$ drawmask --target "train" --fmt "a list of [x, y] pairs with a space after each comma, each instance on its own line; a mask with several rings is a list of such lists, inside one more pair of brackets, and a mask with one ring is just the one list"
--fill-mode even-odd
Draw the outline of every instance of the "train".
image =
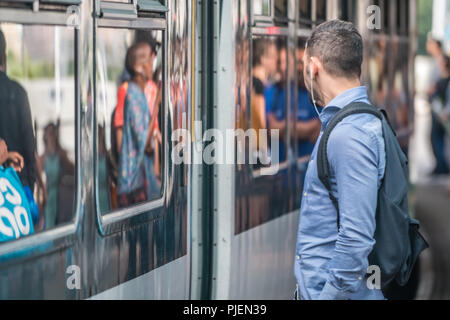
[[[414, 126], [414, 60], [417, 48], [416, 0], [228, 0], [206, 1], [184, 0], [0, 0], [0, 25], [7, 42], [7, 75], [24, 87], [29, 99], [36, 139], [36, 166], [38, 174], [34, 191], [41, 215], [34, 234], [0, 245], [0, 299], [177, 299], [227, 299], [238, 300], [293, 299], [296, 283], [293, 270], [304, 175], [309, 161], [308, 153], [301, 152], [293, 127], [301, 121], [300, 109], [288, 107], [298, 105], [301, 79], [299, 55], [306, 40], [317, 25], [327, 20], [340, 19], [353, 22], [364, 37], [363, 83], [368, 87], [372, 103], [388, 111], [405, 152]], [[117, 167], [111, 158], [115, 147], [115, 124], [120, 121], [120, 91], [129, 79], [124, 65], [129, 47], [138, 40], [151, 44], [155, 85], [148, 88], [161, 94], [156, 146], [153, 155], [157, 190], [152, 198], [129, 206], [119, 205], [117, 197]], [[211, 139], [203, 136], [210, 129], [221, 131], [252, 127], [252, 118], [262, 115], [252, 107], [255, 98], [255, 83], [259, 80], [257, 68], [265, 74], [265, 85], [285, 84], [283, 119], [286, 132], [276, 174], [267, 174], [273, 164], [210, 164], [203, 161], [203, 153]], [[186, 131], [191, 162], [178, 164], [173, 161], [174, 133], [178, 128]], [[234, 155], [240, 150], [234, 139], [224, 152]], [[418, 285], [413, 285], [406, 294], [414, 298]], [[378, 28], [371, 28], [369, 19], [377, 19]]]

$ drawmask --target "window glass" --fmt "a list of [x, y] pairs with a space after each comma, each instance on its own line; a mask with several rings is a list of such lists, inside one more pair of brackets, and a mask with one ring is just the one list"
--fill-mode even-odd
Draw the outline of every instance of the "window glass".
[[308, 28], [311, 26], [312, 20], [312, 1], [310, 0], [299, 0], [299, 13], [300, 27], [304, 27]]
[[253, 7], [254, 13], [255, 15], [264, 16], [270, 16], [271, 14], [271, 1], [269, 0], [254, 0], [253, 3]]
[[[4, 35], [6, 46], [6, 61], [0, 61], [0, 95], [0, 138], [4, 139], [9, 150], [19, 153], [24, 158], [24, 166], [19, 176], [30, 204], [30, 221], [23, 215], [21, 224], [31, 223], [27, 233], [20, 233], [23, 236], [49, 229], [72, 221], [74, 212], [75, 178], [75, 82], [74, 78], [75, 62], [74, 56], [75, 50], [74, 29], [63, 27], [0, 23], [0, 29]], [[11, 222], [6, 218], [1, 221], [2, 231], [11, 230]], [[11, 162], [7, 162], [2, 164], [7, 167]], [[0, 50], [4, 50], [0, 42]], [[0, 57], [4, 56], [0, 51]]]
[[97, 83], [98, 139], [98, 199], [101, 212], [105, 214], [123, 208], [159, 199], [162, 194], [163, 150], [162, 143], [163, 139], [162, 100], [163, 95], [162, 80], [162, 31], [151, 31], [102, 28], [98, 30], [97, 43], [97, 61], [98, 66]]
[[355, 22], [357, 5], [356, 0], [340, 0], [339, 11], [339, 18], [342, 20], [351, 22]]
[[[251, 146], [251, 151], [253, 155], [259, 151], [261, 157], [257, 167], [273, 165], [278, 157], [280, 163], [286, 161], [287, 157], [287, 152], [286, 148], [287, 144], [287, 92], [286, 88], [287, 76], [287, 49], [286, 51], [287, 39], [284, 37], [279, 38], [271, 37], [255, 37], [253, 41], [252, 74], [251, 103], [251, 129], [254, 129], [258, 137], [257, 142], [257, 146]], [[271, 141], [270, 137], [266, 135], [268, 139], [263, 139], [259, 136], [260, 130], [279, 130], [280, 134], [280, 145], [278, 149], [279, 155], [272, 154], [277, 150], [272, 150]]]
[[326, 21], [327, 15], [327, 0], [316, 0], [316, 23], [319, 24], [325, 21]]
[[391, 14], [390, 5], [390, 1], [388, 1], [384, 0], [383, 2], [382, 0], [383, 10], [382, 12], [384, 24], [384, 33], [389, 34], [390, 32], [390, 12]]
[[397, 27], [397, 33], [400, 35], [406, 35], [408, 34], [409, 24], [409, 1], [407, 0], [398, 0], [397, 3], [396, 13]]
[[288, 5], [287, 0], [275, 0], [275, 18], [280, 18], [278, 19], [286, 20], [288, 16]]
[[309, 94], [306, 88], [304, 74], [304, 65], [303, 60], [305, 51], [306, 39], [299, 38], [296, 50], [296, 59], [298, 86], [296, 96], [297, 94], [297, 101], [292, 105], [296, 107], [293, 111], [296, 120], [294, 132], [292, 134], [296, 141], [296, 148], [297, 156], [300, 158], [306, 157], [311, 155], [321, 130], [322, 125], [317, 112], [321, 112], [321, 107], [317, 105], [318, 109], [317, 111], [311, 102]]

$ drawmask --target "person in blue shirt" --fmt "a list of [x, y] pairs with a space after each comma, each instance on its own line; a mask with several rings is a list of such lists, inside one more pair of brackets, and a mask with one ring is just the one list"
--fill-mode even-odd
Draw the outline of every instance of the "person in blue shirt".
[[[335, 128], [330, 137], [327, 150], [330, 166], [330, 180], [333, 194], [338, 200], [340, 211], [340, 228], [337, 228], [337, 213], [326, 188], [319, 179], [316, 161], [321, 135], [313, 151], [306, 175], [301, 207], [294, 270], [297, 281], [296, 297], [305, 300], [384, 300], [382, 290], [374, 289], [367, 284], [368, 258], [375, 244], [374, 235], [376, 227], [375, 217], [377, 205], [378, 191], [385, 173], [386, 155], [381, 121], [372, 115], [360, 114], [348, 117]], [[304, 57], [304, 76], [306, 86], [316, 104], [325, 106], [320, 115], [323, 131], [331, 120], [341, 109], [354, 102], [369, 103], [366, 87], [361, 86], [361, 67], [363, 59], [363, 44], [362, 37], [352, 23], [336, 20], [332, 20], [319, 25], [308, 40]]]
[[[303, 62], [302, 60], [304, 52], [305, 44], [300, 41], [297, 51], [297, 69], [300, 76], [297, 93], [297, 102], [296, 106], [294, 96], [291, 97], [292, 104], [291, 109], [291, 115], [296, 118], [295, 128], [291, 128], [290, 133], [292, 137], [297, 139], [297, 157], [302, 157], [309, 156], [312, 152], [316, 141], [320, 132], [321, 124], [318, 118], [318, 114], [311, 102], [303, 80]], [[286, 80], [287, 64], [286, 60], [287, 54], [285, 42], [279, 42], [279, 64], [281, 80], [274, 85], [265, 89], [266, 111], [268, 115], [268, 127], [273, 130], [274, 128], [280, 130], [280, 161], [282, 162], [287, 159], [286, 149], [287, 113]], [[291, 84], [291, 93], [295, 91], [294, 84]]]

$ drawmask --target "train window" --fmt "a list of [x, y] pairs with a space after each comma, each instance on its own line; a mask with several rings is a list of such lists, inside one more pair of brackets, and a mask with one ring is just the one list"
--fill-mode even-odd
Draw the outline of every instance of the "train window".
[[30, 201], [32, 221], [28, 222], [35, 228], [28, 228], [29, 233], [21, 236], [48, 230], [63, 224], [70, 223], [73, 219], [76, 188], [75, 181], [75, 34], [74, 28], [43, 25], [25, 25], [13, 23], [0, 23], [0, 29], [6, 42], [6, 55], [0, 54], [0, 115], [0, 137], [5, 140], [9, 150], [20, 153], [24, 159], [24, 167], [19, 176], [30, 200], [32, 195], [35, 201]]
[[137, 0], [138, 10], [145, 11], [157, 12], [159, 13], [166, 12], [169, 10], [168, 9], [165, 5], [165, 0]]
[[278, 20], [286, 21], [288, 17], [288, 1], [286, 0], [275, 0], [274, 4], [275, 18]]
[[397, 33], [400, 35], [406, 35], [408, 34], [409, 26], [409, 1], [407, 0], [397, 0], [396, 7], [396, 15], [397, 29]]
[[316, 14], [315, 21], [316, 25], [317, 25], [327, 20], [327, 0], [316, 0]]
[[261, 16], [271, 16], [271, 0], [254, 0], [253, 3], [253, 7], [254, 15]]
[[382, 0], [383, 7], [382, 12], [384, 24], [384, 32], [385, 34], [389, 34], [391, 29], [390, 26], [390, 17], [391, 12], [390, 7], [390, 1], [384, 0], [383, 2]]
[[306, 39], [299, 38], [296, 50], [296, 61], [298, 82], [297, 97], [297, 103], [291, 103], [297, 108], [293, 108], [293, 114], [295, 114], [295, 128], [292, 134], [296, 140], [296, 146], [295, 146], [298, 158], [304, 159], [311, 155], [321, 130], [322, 126], [319, 116], [320, 109], [316, 111], [316, 109], [310, 101], [310, 97], [306, 87], [303, 73], [304, 67], [303, 59], [304, 57], [306, 43]]
[[[265, 166], [274, 165], [277, 157], [280, 163], [285, 162], [287, 158], [287, 154], [286, 147], [288, 126], [287, 123], [287, 92], [286, 88], [287, 78], [287, 40], [285, 37], [275, 38], [276, 37], [263, 36], [253, 38], [252, 75], [251, 103], [250, 114], [250, 128], [256, 131], [257, 137], [257, 146], [251, 146], [250, 152], [254, 155], [259, 151], [260, 159], [255, 169]], [[280, 130], [280, 140], [279, 155], [272, 154], [269, 136], [264, 140], [259, 136], [260, 130]]]
[[303, 28], [310, 28], [312, 24], [312, 0], [299, 0], [299, 17], [300, 27]]
[[162, 109], [163, 95], [162, 79], [163, 75], [162, 47], [163, 31], [99, 28], [97, 36], [97, 61], [98, 66], [97, 83], [98, 148], [98, 197], [99, 207], [103, 215], [121, 209], [156, 200], [162, 198], [163, 160], [163, 113]]
[[355, 22], [356, 20], [357, 4], [357, 0], [340, 0], [339, 3], [339, 18], [342, 20], [351, 22]]

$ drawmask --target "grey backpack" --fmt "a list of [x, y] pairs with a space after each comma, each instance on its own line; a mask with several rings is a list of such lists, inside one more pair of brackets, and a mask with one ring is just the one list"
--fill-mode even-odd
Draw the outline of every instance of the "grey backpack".
[[338, 201], [331, 192], [329, 163], [327, 153], [327, 145], [332, 131], [341, 121], [349, 116], [357, 114], [372, 114], [381, 120], [386, 148], [386, 169], [384, 178], [378, 193], [378, 201], [376, 215], [376, 226], [375, 237], [376, 243], [369, 257], [369, 265], [379, 267], [381, 271], [381, 285], [383, 289], [394, 280], [401, 286], [406, 286], [415, 264], [421, 252], [428, 248], [428, 244], [419, 232], [419, 222], [410, 217], [408, 203], [408, 161], [400, 147], [398, 141], [385, 113], [368, 104], [362, 103], [352, 103], [340, 111], [330, 122], [324, 132], [319, 146], [317, 162], [319, 179], [325, 186], [329, 192], [330, 198], [336, 208], [338, 217], [338, 231], [340, 227], [339, 205]]

